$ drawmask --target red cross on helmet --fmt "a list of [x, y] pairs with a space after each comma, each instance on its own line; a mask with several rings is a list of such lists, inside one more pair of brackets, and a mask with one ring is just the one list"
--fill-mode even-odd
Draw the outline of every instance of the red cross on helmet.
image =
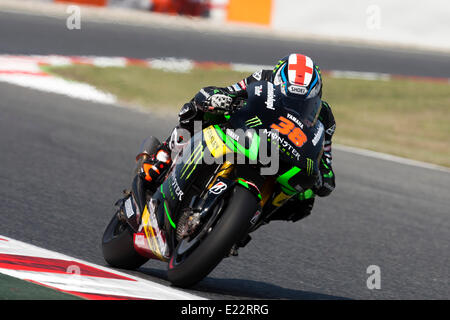
[[303, 123], [308, 126], [314, 125], [318, 117], [321, 108], [322, 82], [320, 70], [310, 57], [300, 54], [292, 54], [282, 59], [273, 70], [273, 82], [275, 86], [275, 95], [281, 105], [287, 109], [295, 112]]

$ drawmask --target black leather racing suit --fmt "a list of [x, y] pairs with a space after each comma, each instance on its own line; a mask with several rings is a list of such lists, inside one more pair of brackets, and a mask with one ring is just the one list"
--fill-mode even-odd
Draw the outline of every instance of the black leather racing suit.
[[[322, 100], [322, 107], [319, 116], [319, 120], [323, 123], [325, 131], [325, 139], [323, 155], [319, 165], [320, 173], [320, 181], [319, 185], [314, 191], [315, 194], [308, 193], [308, 194], [303, 193], [296, 197], [292, 198], [283, 205], [283, 210], [278, 210], [276, 214], [271, 218], [274, 220], [287, 220], [296, 221], [308, 216], [311, 212], [314, 203], [315, 195], [323, 197], [328, 195], [335, 189], [335, 176], [332, 167], [332, 139], [336, 126], [335, 120], [330, 105], [326, 102]], [[260, 70], [237, 83], [226, 88], [208, 87], [203, 89], [211, 93], [217, 90], [234, 98], [238, 97], [243, 98], [247, 98], [247, 86], [253, 82], [260, 81], [266, 81], [273, 82], [273, 70]], [[209, 122], [208, 117], [208, 113], [203, 111], [196, 107], [196, 102], [193, 98], [190, 102], [185, 104], [182, 108], [179, 114], [180, 127], [187, 130], [193, 135], [194, 130], [194, 121], [198, 121]]]

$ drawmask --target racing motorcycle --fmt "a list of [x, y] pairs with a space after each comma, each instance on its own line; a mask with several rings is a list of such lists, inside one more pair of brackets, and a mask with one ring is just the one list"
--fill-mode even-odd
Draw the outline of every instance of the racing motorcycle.
[[[235, 247], [243, 246], [249, 239], [249, 234], [268, 222], [289, 198], [302, 192], [310, 195], [318, 174], [318, 163], [323, 149], [324, 133], [323, 124], [316, 119], [320, 108], [320, 101], [304, 114], [276, 102], [273, 85], [268, 82], [258, 82], [248, 87], [248, 98], [230, 115], [223, 115], [227, 120], [217, 124], [206, 126], [193, 135], [189, 141], [182, 144], [168, 172], [157, 189], [148, 191], [144, 187], [143, 180], [136, 174], [129, 191], [125, 191], [125, 196], [116, 203], [118, 209], [104, 231], [102, 242], [102, 249], [105, 260], [111, 266], [126, 269], [137, 269], [151, 258], [168, 262], [167, 278], [174, 286], [189, 287], [206, 277]], [[157, 138], [149, 137], [142, 145], [139, 155], [150, 156], [160, 144]], [[268, 176], [261, 173], [263, 168], [269, 169], [268, 159], [278, 159], [279, 169]], [[269, 157], [263, 157], [261, 150], [264, 144]], [[144, 157], [140, 158], [135, 168], [139, 168]]]

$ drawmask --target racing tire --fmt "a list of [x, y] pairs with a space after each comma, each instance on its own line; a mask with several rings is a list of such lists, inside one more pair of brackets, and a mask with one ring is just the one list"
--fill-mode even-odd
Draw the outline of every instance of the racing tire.
[[119, 220], [117, 214], [114, 215], [104, 232], [102, 240], [102, 250], [105, 261], [111, 266], [123, 269], [136, 269], [149, 260], [149, 259], [142, 256], [137, 253], [134, 248], [133, 233], [129, 225]]
[[244, 237], [250, 226], [250, 221], [257, 210], [258, 206], [258, 202], [255, 196], [245, 188], [237, 184], [230, 197], [226, 202], [228, 206], [224, 208], [224, 211], [210, 233], [205, 236], [197, 247], [182, 261], [178, 264], [176, 252], [175, 251], [169, 262], [167, 275], [170, 282], [174, 285], [180, 287], [190, 287], [204, 278], [225, 258], [234, 244]]
[[[128, 224], [119, 220], [116, 212], [104, 232], [102, 240], [102, 248], [104, 259], [111, 266], [126, 269], [137, 269], [150, 259], [141, 256], [134, 250], [133, 232]], [[160, 145], [160, 141], [156, 138], [152, 136], [148, 136], [143, 142], [140, 149], [140, 153], [145, 152], [151, 154], [155, 152]], [[136, 164], [133, 174], [137, 174], [142, 164], [142, 157]]]

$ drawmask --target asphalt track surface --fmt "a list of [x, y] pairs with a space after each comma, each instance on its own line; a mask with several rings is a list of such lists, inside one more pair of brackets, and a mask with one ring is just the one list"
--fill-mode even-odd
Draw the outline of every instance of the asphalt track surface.
[[166, 57], [188, 58], [203, 61], [214, 61], [270, 65], [275, 64], [279, 59], [292, 52], [301, 52], [311, 56], [325, 70], [365, 71], [416, 76], [441, 77], [450, 77], [450, 58], [448, 54], [398, 50], [376, 47], [345, 45], [309, 41], [274, 39], [269, 36], [254, 38], [238, 34], [220, 34], [206, 31], [200, 32], [188, 28], [182, 31], [164, 27], [140, 27], [88, 21], [82, 18], [81, 30], [67, 30], [65, 19], [0, 12], [0, 53], [83, 55], [112, 56], [122, 56], [135, 58]]
[[[188, 291], [201, 296], [216, 299], [449, 299], [449, 285], [449, 200], [450, 173], [386, 161], [336, 150], [334, 165], [337, 177], [337, 188], [330, 197], [318, 199], [312, 215], [299, 223], [275, 222], [254, 232], [252, 241], [240, 251], [239, 257], [226, 259], [204, 280]], [[143, 138], [151, 134], [162, 138], [175, 123], [175, 118], [146, 114], [123, 108], [86, 102], [0, 83], [0, 234], [95, 263], [104, 265], [100, 247], [101, 235], [113, 212], [112, 204], [131, 180], [135, 154]], [[131, 42], [131, 28], [117, 26], [109, 34], [104, 24], [93, 35], [86, 31], [88, 39], [54, 38], [56, 19], [0, 14], [0, 53], [29, 54], [86, 54], [138, 56], [139, 48], [119, 44], [121, 39]], [[176, 44], [165, 39], [165, 46], [151, 46], [139, 57], [191, 54], [190, 58], [214, 60], [201, 49], [195, 57], [195, 48], [175, 50]], [[165, 263], [149, 260], [135, 275], [166, 285]], [[381, 271], [381, 290], [369, 290], [366, 285], [367, 267], [377, 264]], [[437, 67], [427, 75], [446, 76], [442, 66], [448, 65], [448, 58], [429, 63]], [[211, 50], [219, 60], [236, 58], [235, 53]], [[111, 36], [109, 45], [96, 37]], [[142, 37], [155, 37], [150, 29]], [[290, 48], [286, 45], [286, 52], [295, 51], [296, 47]], [[263, 56], [259, 61], [247, 61], [267, 63]], [[39, 40], [38, 32], [47, 35]], [[420, 63], [420, 55], [413, 55]]]

